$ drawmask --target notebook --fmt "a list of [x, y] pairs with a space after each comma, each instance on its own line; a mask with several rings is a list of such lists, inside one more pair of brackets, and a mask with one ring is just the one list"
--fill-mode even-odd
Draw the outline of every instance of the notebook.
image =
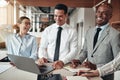
[[67, 76], [67, 78], [66, 76], [67, 80], [89, 80], [85, 77], [79, 76]]
[[63, 68], [72, 72], [77, 72], [81, 70], [91, 70], [88, 68], [82, 67], [81, 65], [77, 66], [79, 67], [73, 68], [68, 65], [67, 65]]
[[10, 59], [10, 61], [14, 63], [17, 68], [22, 70], [34, 73], [41, 75], [44, 75], [54, 70], [52, 66], [48, 65], [44, 65], [38, 66], [32, 58], [29, 58], [15, 55], [11, 54], [7, 54], [9, 59]]

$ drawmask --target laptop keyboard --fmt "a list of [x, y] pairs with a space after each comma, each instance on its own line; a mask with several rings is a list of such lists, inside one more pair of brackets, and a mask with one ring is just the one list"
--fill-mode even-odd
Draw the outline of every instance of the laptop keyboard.
[[51, 72], [53, 70], [52, 66], [44, 65], [40, 65], [42, 66], [38, 66], [39, 69], [42, 74], [45, 74]]
[[45, 75], [38, 75], [37, 80], [62, 80], [62, 78], [60, 74], [49, 74]]

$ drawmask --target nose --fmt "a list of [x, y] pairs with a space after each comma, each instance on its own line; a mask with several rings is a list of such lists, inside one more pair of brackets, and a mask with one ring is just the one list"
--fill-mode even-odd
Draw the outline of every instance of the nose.
[[57, 15], [56, 20], [60, 20], [60, 19]]
[[101, 17], [102, 15], [102, 13], [100, 12], [96, 14], [98, 15], [96, 16]]

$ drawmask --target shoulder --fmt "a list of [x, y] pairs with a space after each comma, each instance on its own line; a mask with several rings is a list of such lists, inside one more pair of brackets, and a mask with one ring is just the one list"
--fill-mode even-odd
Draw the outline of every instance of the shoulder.
[[56, 30], [56, 24], [55, 23], [51, 25], [47, 27], [46, 27], [42, 34], [43, 35], [49, 34], [49, 33], [54, 31], [55, 28]]
[[45, 28], [45, 31], [50, 30], [55, 27], [56, 27], [56, 26], [55, 22], [54, 24], [52, 24]]
[[12, 33], [8, 35], [7, 38], [8, 39], [16, 38], [14, 37], [18, 34], [14, 33]]
[[33, 39], [36, 39], [36, 37], [30, 34], [25, 35], [27, 36], [27, 38], [31, 39], [29, 38]]
[[[114, 40], [117, 42], [119, 42], [120, 38], [120, 32], [114, 28], [110, 26], [108, 30], [109, 35], [108, 33], [110, 39], [114, 41]], [[118, 41], [116, 41], [116, 40], [117, 40]]]
[[76, 28], [71, 26], [67, 24], [66, 23], [64, 29], [66, 29], [70, 31], [76, 31], [77, 29]]
[[120, 34], [120, 32], [111, 26], [110, 27], [110, 34], [112, 35], [116, 35]]
[[15, 38], [16, 34], [14, 33], [12, 33], [8, 35], [7, 36], [5, 40], [5, 42], [8, 42], [6, 43], [13, 41], [16, 37]]

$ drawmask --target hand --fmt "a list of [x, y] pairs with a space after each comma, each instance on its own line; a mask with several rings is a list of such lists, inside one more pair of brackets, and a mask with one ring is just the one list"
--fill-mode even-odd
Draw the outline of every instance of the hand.
[[59, 69], [63, 68], [64, 64], [62, 61], [58, 60], [59, 61], [55, 61], [53, 64], [53, 66], [55, 69]]
[[86, 67], [87, 68], [91, 68], [89, 69], [95, 70], [96, 69], [96, 65], [88, 61], [87, 61], [83, 63], [82, 62], [82, 66]]
[[89, 77], [98, 77], [99, 75], [99, 74], [98, 70], [80, 70], [77, 74], [78, 76]]
[[75, 59], [74, 58], [71, 62], [71, 65], [69, 65], [73, 68], [76, 68], [80, 63], [80, 61]]
[[12, 62], [9, 63], [13, 66], [17, 66]]
[[38, 59], [38, 65], [41, 65], [48, 62], [48, 60], [47, 59], [43, 57], [44, 58]]

